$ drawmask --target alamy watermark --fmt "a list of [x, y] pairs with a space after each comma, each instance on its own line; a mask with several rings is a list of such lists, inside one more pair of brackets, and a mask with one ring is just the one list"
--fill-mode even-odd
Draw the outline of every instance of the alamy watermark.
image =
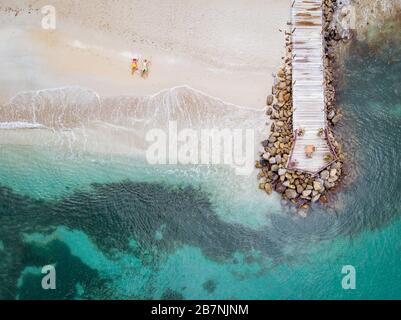
[[170, 121], [168, 126], [168, 130], [158, 129], [152, 129], [147, 132], [146, 136], [146, 140], [149, 144], [146, 153], [146, 158], [149, 164], [167, 164], [174, 165], [178, 164], [189, 165], [227, 165], [234, 168], [237, 175], [250, 175], [254, 169], [255, 149], [255, 135], [253, 129], [204, 129], [196, 130], [187, 128], [178, 131], [176, 122]]
[[350, 265], [346, 265], [342, 267], [342, 271], [340, 272], [345, 275], [342, 279], [342, 282], [341, 282], [343, 290], [352, 290], [356, 289], [356, 270], [354, 266]]
[[41, 12], [44, 16], [41, 21], [41, 25], [44, 30], [55, 30], [56, 28], [56, 10], [54, 6], [50, 5], [46, 5], [41, 8]]
[[41, 285], [44, 290], [48, 290], [50, 289], [55, 290], [56, 288], [56, 271], [55, 266], [51, 265], [44, 265], [41, 271], [43, 275], [44, 273], [45, 275], [42, 279]]

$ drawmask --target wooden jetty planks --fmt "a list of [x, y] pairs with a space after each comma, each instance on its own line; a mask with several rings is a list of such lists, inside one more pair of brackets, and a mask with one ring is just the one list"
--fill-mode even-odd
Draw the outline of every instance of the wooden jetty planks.
[[[326, 155], [331, 153], [330, 148], [327, 142], [324, 134], [319, 136], [319, 131], [326, 128], [324, 73], [323, 21], [323, 15], [322, 0], [295, 0], [292, 9], [292, 22], [294, 29], [292, 36], [293, 50], [292, 72], [293, 82], [293, 130], [295, 135], [301, 128], [305, 132], [303, 136], [297, 136], [290, 157], [288, 164], [291, 168], [313, 173], [318, 172], [328, 164], [324, 159]], [[314, 145], [316, 150], [311, 158], [306, 157], [305, 150], [305, 145]]]

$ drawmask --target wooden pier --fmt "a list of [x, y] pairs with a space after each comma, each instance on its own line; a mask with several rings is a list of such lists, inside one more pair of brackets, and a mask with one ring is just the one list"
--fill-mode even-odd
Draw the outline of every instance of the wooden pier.
[[[292, 37], [293, 52], [292, 73], [293, 89], [292, 93], [293, 105], [293, 117], [294, 145], [286, 167], [314, 174], [325, 168], [330, 163], [324, 158], [331, 154], [335, 156], [327, 138], [327, 130], [325, 102], [324, 64], [323, 13], [322, 0], [294, 0], [292, 7], [292, 24], [293, 28]], [[311, 157], [307, 157], [305, 150], [306, 145], [315, 149]]]

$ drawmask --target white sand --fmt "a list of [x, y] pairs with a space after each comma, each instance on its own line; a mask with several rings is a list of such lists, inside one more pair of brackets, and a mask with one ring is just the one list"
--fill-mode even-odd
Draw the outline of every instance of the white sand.
[[[179, 85], [187, 85], [232, 103], [254, 107], [264, 107], [265, 98], [271, 89], [272, 79], [271, 75], [279, 64], [283, 50], [284, 36], [278, 29], [285, 29], [290, 10], [290, 1], [285, 0], [163, 0], [127, 0], [107, 1], [103, 0], [71, 1], [59, 0], [51, 1], [57, 11], [57, 29], [51, 32], [41, 28], [41, 7], [47, 5], [48, 1], [1, 0], [0, 8], [0, 104], [21, 91], [76, 85], [88, 87], [104, 95], [146, 95]], [[133, 54], [152, 58], [151, 76], [146, 80], [130, 75], [129, 62]]]

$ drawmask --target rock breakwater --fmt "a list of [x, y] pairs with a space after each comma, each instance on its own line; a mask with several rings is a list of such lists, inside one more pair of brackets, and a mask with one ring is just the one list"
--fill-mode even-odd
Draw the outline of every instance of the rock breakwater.
[[[341, 146], [334, 138], [333, 128], [340, 123], [342, 115], [336, 106], [335, 80], [333, 74], [333, 69], [335, 58], [335, 44], [342, 39], [332, 22], [339, 7], [336, 0], [325, 0], [322, 7], [324, 19], [323, 27], [324, 43], [324, 67], [325, 111], [327, 119], [325, 128], [319, 134], [324, 135], [332, 152], [325, 157], [326, 165], [320, 171], [312, 173], [295, 169], [291, 169], [290, 156], [297, 135], [302, 135], [302, 130], [293, 130], [293, 111], [292, 91], [293, 83], [292, 62], [294, 58], [292, 36], [294, 29], [285, 31], [285, 41], [286, 52], [282, 60], [282, 65], [277, 72], [271, 94], [266, 99], [267, 109], [266, 114], [269, 118], [270, 131], [267, 139], [262, 142], [263, 150], [260, 154], [260, 160], [256, 162], [256, 167], [260, 169], [258, 176], [259, 180], [259, 188], [270, 194], [274, 191], [280, 193], [285, 203], [289, 203], [298, 207], [300, 215], [305, 216], [312, 203], [319, 203], [327, 204], [329, 200], [329, 194], [337, 188], [341, 180], [344, 157]], [[292, 28], [291, 23], [287, 24]]]

